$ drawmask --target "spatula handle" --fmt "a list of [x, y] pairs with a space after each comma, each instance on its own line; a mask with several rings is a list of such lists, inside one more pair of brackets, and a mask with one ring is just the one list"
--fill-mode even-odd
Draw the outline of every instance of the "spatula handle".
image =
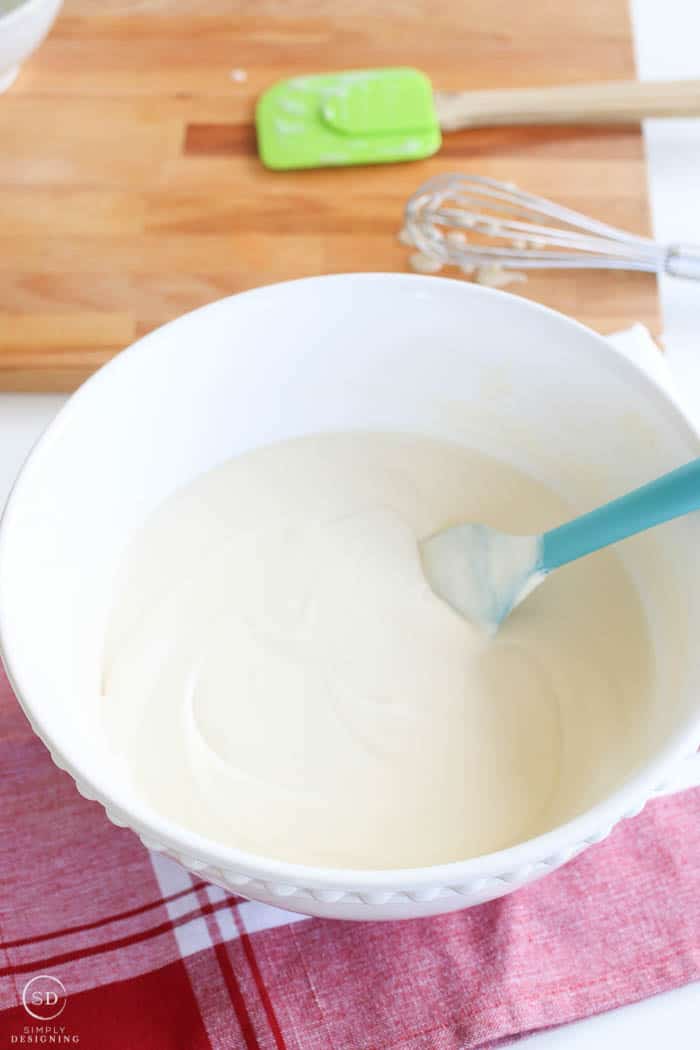
[[546, 572], [628, 537], [669, 520], [700, 509], [700, 457], [682, 467], [597, 509], [546, 533], [542, 538], [541, 569]]
[[633, 81], [551, 87], [460, 92], [435, 92], [435, 104], [440, 126], [447, 131], [471, 127], [528, 124], [617, 123], [635, 122], [647, 117], [700, 116], [700, 80], [675, 81], [651, 82]]

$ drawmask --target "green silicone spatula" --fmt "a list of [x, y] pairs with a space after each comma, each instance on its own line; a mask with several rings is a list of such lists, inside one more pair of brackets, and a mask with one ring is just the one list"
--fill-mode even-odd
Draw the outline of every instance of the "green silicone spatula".
[[574, 123], [627, 123], [651, 116], [700, 116], [700, 81], [660, 82], [624, 82], [556, 87], [459, 92], [434, 92], [427, 76], [412, 68], [385, 68], [296, 77], [273, 85], [259, 99], [256, 115], [259, 154], [266, 167], [279, 170], [393, 162], [420, 159], [439, 151], [442, 131], [496, 125]]

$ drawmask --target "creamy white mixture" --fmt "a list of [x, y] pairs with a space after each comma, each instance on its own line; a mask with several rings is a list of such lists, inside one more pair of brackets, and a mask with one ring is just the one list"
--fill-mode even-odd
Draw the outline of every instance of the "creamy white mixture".
[[422, 573], [417, 540], [452, 523], [478, 520], [511, 532], [536, 533], [571, 515], [542, 485], [500, 463], [456, 446], [419, 436], [354, 433], [310, 436], [236, 457], [178, 492], [153, 515], [127, 551], [108, 631], [104, 662], [104, 718], [111, 746], [124, 763], [135, 790], [161, 813], [221, 842], [290, 861], [353, 867], [397, 867], [449, 862], [501, 848], [542, 832], [603, 797], [635, 760], [635, 727], [651, 690], [644, 612], [616, 554], [607, 550], [556, 572], [512, 614], [493, 640], [483, 635], [433, 594]]

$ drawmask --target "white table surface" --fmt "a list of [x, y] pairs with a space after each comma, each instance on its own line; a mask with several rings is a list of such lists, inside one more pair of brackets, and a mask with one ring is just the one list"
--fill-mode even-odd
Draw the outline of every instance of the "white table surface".
[[[700, 982], [659, 996], [579, 1022], [529, 1036], [511, 1045], [528, 1050], [660, 1050], [697, 1050], [700, 1045]], [[700, 120], [649, 121], [645, 128], [654, 229], [657, 240], [700, 244]], [[700, 0], [631, 0], [639, 74], [642, 79], [700, 77]], [[661, 292], [664, 321], [664, 341], [671, 369], [683, 394], [687, 409], [700, 425], [700, 285], [662, 277]], [[0, 504], [4, 503], [8, 490], [26, 453], [65, 400], [61, 395], [0, 395]]]

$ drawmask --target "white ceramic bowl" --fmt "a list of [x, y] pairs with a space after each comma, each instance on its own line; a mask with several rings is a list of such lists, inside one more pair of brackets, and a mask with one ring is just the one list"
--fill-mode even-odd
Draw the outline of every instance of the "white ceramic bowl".
[[57, 16], [63, 0], [23, 0], [20, 4], [3, 14], [0, 8], [0, 93], [9, 88], [16, 78], [21, 64], [44, 40]]
[[660, 544], [658, 529], [619, 548], [647, 609], [659, 680], [653, 707], [640, 730], [649, 746], [639, 768], [620, 771], [619, 787], [602, 802], [548, 834], [489, 856], [424, 869], [385, 871], [334, 870], [284, 863], [219, 845], [163, 819], [130, 793], [100, 738], [96, 704], [102, 633], [115, 569], [128, 537], [169, 493], [212, 466], [255, 446], [309, 432], [355, 428], [417, 431], [484, 448], [547, 482], [580, 510], [700, 454], [699, 439], [668, 397], [597, 335], [556, 313], [505, 293], [434, 277], [371, 274], [322, 277], [266, 287], [206, 306], [148, 335], [100, 371], [73, 396], [30, 454], [8, 503], [0, 532], [0, 643], [8, 672], [29, 719], [59, 766], [73, 775], [81, 793], [102, 803], [113, 823], [131, 827], [148, 847], [165, 852], [205, 878], [250, 897], [312, 914], [358, 919], [411, 917], [453, 910], [504, 894], [558, 867], [679, 779], [694, 782], [700, 771], [694, 753], [700, 739], [700, 597], [700, 523], [697, 516], [663, 526], [663, 571], [649, 571], [648, 543]]

